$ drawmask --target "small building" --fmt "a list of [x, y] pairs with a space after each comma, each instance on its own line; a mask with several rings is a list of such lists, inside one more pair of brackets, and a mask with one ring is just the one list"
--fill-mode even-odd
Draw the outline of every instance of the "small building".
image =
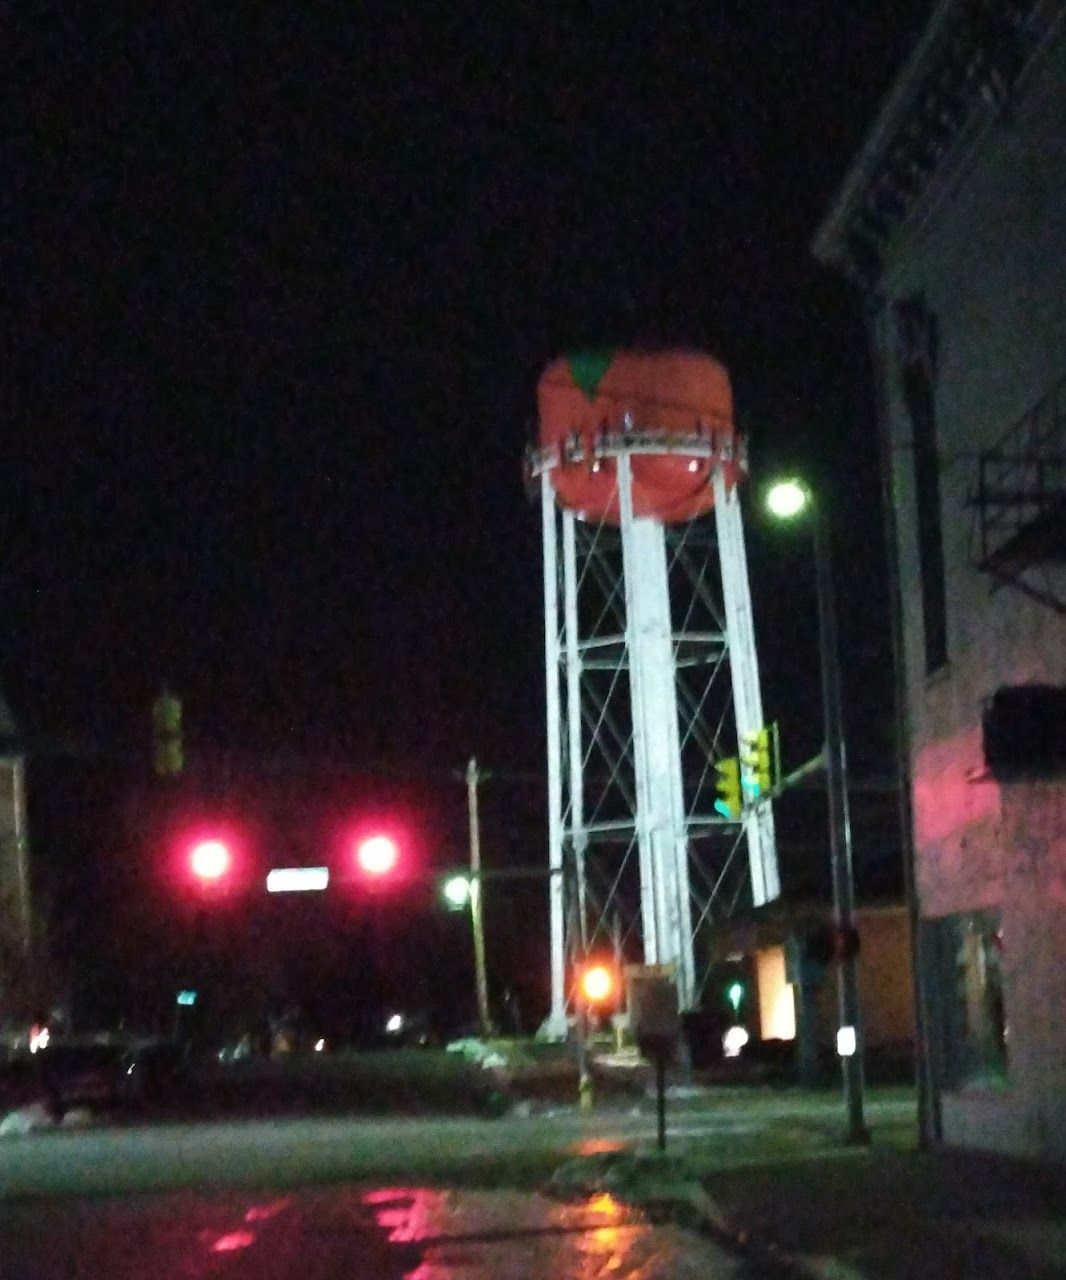
[[932, 1141], [1066, 1161], [1066, 376], [1066, 12], [1057, 0], [941, 0], [880, 111], [813, 243], [816, 257], [851, 280], [861, 301], [873, 358], [894, 608], [898, 716], [918, 926], [918, 975], [925, 1132]]
[[[750, 1031], [764, 1041], [797, 1041], [797, 1067], [802, 1066], [800, 1039], [806, 1005], [811, 1050], [823, 1057], [833, 1052], [839, 1022], [836, 965], [828, 956], [810, 961], [806, 956], [819, 950], [819, 939], [831, 940], [832, 908], [822, 901], [792, 901], [784, 897], [722, 927], [717, 938], [718, 955], [725, 963], [741, 961], [754, 978], [754, 1007], [749, 1017]], [[907, 908], [900, 902], [857, 905], [854, 917], [859, 942], [857, 965], [864, 1048], [874, 1056], [893, 1051], [896, 1062], [913, 1058], [914, 1012], [910, 932]]]

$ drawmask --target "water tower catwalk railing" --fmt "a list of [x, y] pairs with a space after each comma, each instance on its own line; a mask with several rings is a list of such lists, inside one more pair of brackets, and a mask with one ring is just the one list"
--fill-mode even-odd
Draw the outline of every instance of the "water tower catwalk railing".
[[[736, 437], [640, 430], [627, 420], [620, 432], [543, 448], [530, 455], [530, 474], [540, 485], [543, 524], [552, 1004], [544, 1033], [566, 1035], [569, 975], [582, 955], [612, 949], [624, 958], [674, 966], [682, 1009], [698, 1007], [711, 965], [713, 925], [743, 905], [762, 905], [780, 893], [773, 816], [768, 798], [732, 821], [715, 811], [717, 761], [738, 754], [738, 740], [764, 725], [741, 511], [736, 485]], [[713, 514], [676, 525], [633, 513], [633, 460], [641, 455], [676, 456], [700, 463], [714, 492]], [[610, 460], [617, 482], [617, 520], [591, 522], [558, 500], [554, 478], [560, 466], [582, 463], [595, 470]]]

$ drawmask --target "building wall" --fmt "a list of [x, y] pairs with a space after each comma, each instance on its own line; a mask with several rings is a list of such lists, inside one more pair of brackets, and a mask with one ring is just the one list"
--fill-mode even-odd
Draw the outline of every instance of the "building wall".
[[[909, 925], [906, 907], [900, 906], [858, 907], [854, 916], [861, 940], [858, 962], [859, 994], [865, 1045], [871, 1049], [912, 1042], [915, 1028]], [[794, 1039], [797, 1033], [798, 988], [789, 981], [785, 944], [775, 943], [753, 947], [758, 1003], [759, 1032], [762, 1039]], [[838, 1024], [837, 969], [830, 967], [819, 982], [814, 1002], [816, 1038], [823, 1046], [833, 1048]]]
[[906, 911], [903, 907], [887, 911], [857, 913], [862, 942], [859, 958], [859, 979], [860, 1003], [863, 1013], [865, 1043], [871, 1047], [909, 1042], [913, 1039], [915, 1026], [910, 940]]
[[[934, 1006], [937, 1071], [944, 1091], [942, 1114], [944, 1140], [1066, 1160], [1066, 783], [998, 784], [984, 770], [980, 719], [985, 702], [999, 686], [1036, 682], [1066, 685], [1066, 618], [1009, 586], [993, 591], [990, 578], [975, 567], [977, 457], [1066, 375], [1066, 41], [1060, 39], [1043, 54], [1015, 107], [971, 141], [966, 154], [933, 187], [895, 244], [881, 285], [886, 304], [876, 324], [891, 449], [891, 485], [897, 521], [913, 790], [917, 888], [922, 919], [929, 922], [985, 911], [999, 951], [1008, 1061], [1005, 1081], [968, 1084], [948, 1070], [945, 976], [956, 972], [958, 935], [941, 931], [938, 1003]], [[939, 342], [935, 397], [947, 603], [947, 666], [926, 674], [911, 430], [890, 320], [894, 301], [920, 294], [937, 321]], [[1044, 581], [1066, 601], [1066, 574], [1049, 569]]]
[[[872, 1049], [913, 1041], [915, 1025], [910, 939], [906, 908], [899, 906], [884, 908], [857, 908], [855, 915], [861, 943], [858, 959], [859, 1002], [862, 1016], [864, 1045]], [[830, 971], [818, 991], [816, 1014], [819, 1037], [826, 1044], [833, 1045], [838, 1018], [836, 970]]]
[[796, 1012], [794, 990], [787, 978], [785, 949], [783, 944], [755, 951], [755, 956], [760, 1038], [766, 1040], [777, 1039], [790, 1040], [796, 1037]]

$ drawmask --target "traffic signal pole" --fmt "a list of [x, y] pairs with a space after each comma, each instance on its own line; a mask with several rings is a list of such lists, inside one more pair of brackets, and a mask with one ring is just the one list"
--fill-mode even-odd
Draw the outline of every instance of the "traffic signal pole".
[[480, 773], [475, 757], [470, 757], [465, 774], [468, 802], [470, 859], [470, 903], [474, 951], [476, 995], [479, 1027], [481, 1037], [486, 1038], [493, 1034], [488, 999], [483, 910], [482, 900], [478, 789], [478, 784], [487, 775]]
[[[852, 936], [854, 928], [854, 888], [850, 820], [848, 802], [846, 756], [843, 725], [839, 653], [830, 543], [826, 517], [815, 501], [812, 512], [822, 685], [834, 920], [838, 937]], [[849, 1143], [868, 1143], [870, 1137], [864, 1121], [864, 1070], [856, 950], [849, 946], [840, 961], [838, 980], [839, 1026], [854, 1028], [856, 1040], [853, 1052], [841, 1056]]]

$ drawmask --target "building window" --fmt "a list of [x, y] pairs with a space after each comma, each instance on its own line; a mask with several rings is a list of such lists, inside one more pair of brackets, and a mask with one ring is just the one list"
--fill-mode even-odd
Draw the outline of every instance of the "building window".
[[997, 1087], [1006, 1083], [1008, 1030], [1005, 1018], [1001, 961], [1002, 937], [998, 911], [984, 911], [950, 916], [936, 922], [937, 983], [936, 988], [940, 1013], [943, 1083], [948, 1087]]
[[935, 389], [937, 366], [937, 333], [936, 320], [919, 294], [897, 301], [894, 307], [897, 358], [904, 400], [911, 427], [926, 672], [930, 675], [945, 665], [947, 661], [946, 600], [939, 469], [936, 434]]

